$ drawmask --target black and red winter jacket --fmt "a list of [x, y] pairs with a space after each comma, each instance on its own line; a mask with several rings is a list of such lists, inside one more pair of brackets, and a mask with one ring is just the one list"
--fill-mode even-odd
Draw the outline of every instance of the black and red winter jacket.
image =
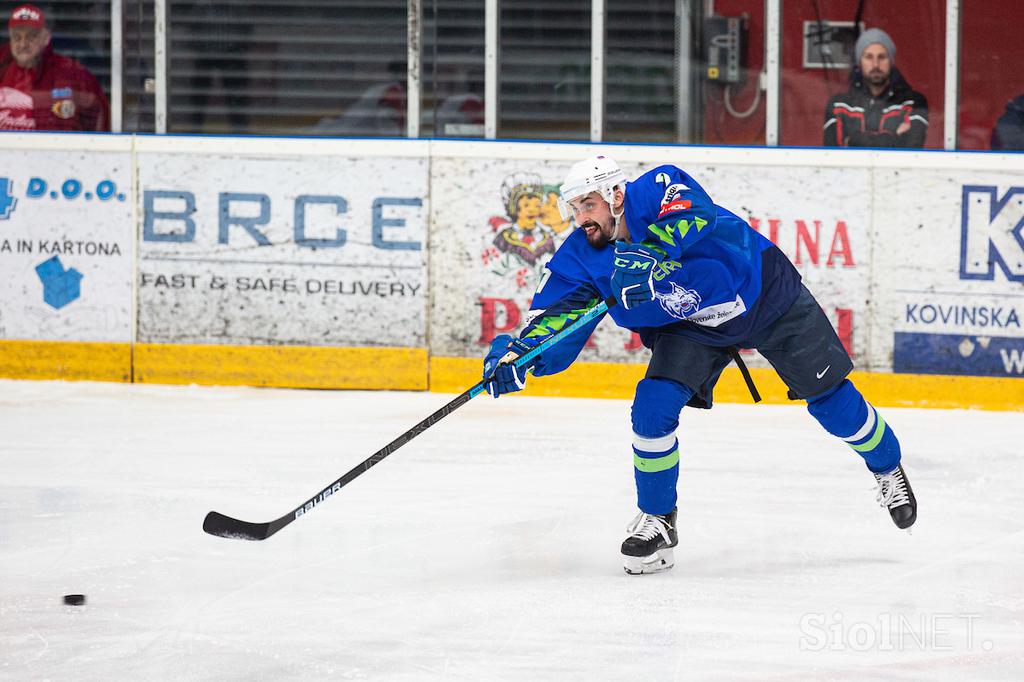
[[[110, 111], [109, 104], [97, 79], [80, 63], [70, 58], [55, 54], [49, 44], [44, 50], [36, 67], [29, 69], [27, 78], [18, 78], [23, 72], [13, 71], [20, 69], [12, 57], [10, 44], [6, 43], [0, 49], [0, 130], [33, 130], [103, 132], [110, 130]], [[16, 80], [30, 85], [27, 92], [10, 86]]]
[[[873, 97], [864, 83], [859, 68], [855, 68], [850, 75], [851, 86], [846, 92], [832, 96], [825, 108], [824, 146], [873, 147], [894, 147], [917, 148], [923, 147], [928, 126], [928, 107], [926, 97], [912, 89], [897, 69], [893, 66], [888, 89], [877, 98]], [[900, 135], [897, 130], [903, 122], [909, 123], [910, 129]]]

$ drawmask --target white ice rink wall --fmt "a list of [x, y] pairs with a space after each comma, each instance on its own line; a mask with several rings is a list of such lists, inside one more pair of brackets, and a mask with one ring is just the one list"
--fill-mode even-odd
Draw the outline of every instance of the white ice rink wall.
[[[2, 376], [325, 387], [464, 390], [479, 377], [480, 356], [493, 336], [521, 326], [547, 259], [571, 228], [559, 218], [553, 195], [571, 162], [598, 150], [613, 155], [631, 176], [662, 162], [684, 166], [721, 203], [771, 238], [796, 265], [838, 329], [876, 403], [1024, 409], [1024, 155], [966, 153], [402, 140], [344, 140], [213, 137], [5, 134], [0, 140], [0, 371]], [[565, 374], [531, 383], [533, 394], [625, 397], [641, 376], [647, 354], [633, 334], [603, 323], [578, 363]], [[768, 402], [784, 402], [786, 392], [760, 357], [747, 356]], [[749, 400], [736, 376], [728, 374], [716, 394], [720, 400]]]

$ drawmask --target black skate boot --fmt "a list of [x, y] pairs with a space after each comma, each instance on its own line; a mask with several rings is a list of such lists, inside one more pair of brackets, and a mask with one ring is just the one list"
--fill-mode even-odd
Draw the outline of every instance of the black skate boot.
[[878, 492], [876, 498], [880, 506], [888, 508], [892, 519], [896, 526], [902, 529], [908, 529], [915, 523], [917, 507], [916, 500], [909, 482], [901, 465], [886, 474], [874, 473], [878, 486]]
[[674, 564], [674, 555], [672, 549], [678, 542], [676, 527], [677, 510], [673, 509], [668, 515], [654, 515], [641, 512], [633, 520], [627, 529], [630, 534], [623, 543], [621, 549], [624, 561], [624, 572], [634, 575], [659, 572], [672, 568]]

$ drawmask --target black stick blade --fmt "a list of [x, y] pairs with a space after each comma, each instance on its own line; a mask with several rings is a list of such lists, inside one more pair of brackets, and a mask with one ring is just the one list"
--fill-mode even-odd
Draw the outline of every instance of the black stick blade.
[[243, 521], [226, 516], [215, 511], [210, 511], [204, 519], [203, 529], [206, 533], [224, 538], [257, 541], [266, 539], [270, 534], [270, 523], [254, 523]]

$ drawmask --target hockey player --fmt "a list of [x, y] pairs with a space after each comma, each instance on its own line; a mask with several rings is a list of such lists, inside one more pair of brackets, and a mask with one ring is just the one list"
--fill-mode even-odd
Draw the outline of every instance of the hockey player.
[[683, 406], [711, 408], [714, 384], [739, 348], [755, 348], [769, 361], [789, 388], [789, 398], [806, 400], [809, 413], [831, 434], [843, 440], [862, 457], [879, 485], [877, 498], [899, 528], [908, 528], [916, 521], [916, 501], [900, 462], [900, 446], [893, 431], [846, 377], [854, 366], [828, 319], [783, 252], [732, 212], [714, 204], [703, 188], [683, 170], [671, 165], [658, 166], [629, 183], [620, 167], [607, 156], [595, 156], [573, 165], [560, 189], [563, 210], [574, 217], [577, 226], [547, 264], [545, 276], [533, 300], [530, 320], [516, 339], [504, 334], [494, 339], [484, 362], [484, 377], [495, 376], [487, 390], [495, 397], [524, 388], [527, 370], [538, 376], [561, 372], [574, 361], [601, 318], [542, 353], [530, 365], [516, 369], [511, 362], [611, 294], [620, 302], [608, 311], [615, 323], [636, 332], [653, 353], [644, 378], [637, 385], [631, 411], [635, 474], [639, 511], [621, 548], [627, 574], [653, 573], [673, 567], [676, 538], [676, 486], [679, 469], [678, 421]]

